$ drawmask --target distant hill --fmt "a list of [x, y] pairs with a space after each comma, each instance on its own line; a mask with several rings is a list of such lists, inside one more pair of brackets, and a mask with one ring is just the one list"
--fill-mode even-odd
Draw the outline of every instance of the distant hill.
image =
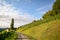
[[0, 28], [0, 32], [1, 31], [5, 30], [5, 28]]

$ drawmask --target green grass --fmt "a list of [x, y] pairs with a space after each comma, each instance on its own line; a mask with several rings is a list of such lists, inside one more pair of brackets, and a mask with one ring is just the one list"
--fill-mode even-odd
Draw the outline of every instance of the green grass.
[[[33, 27], [33, 25], [31, 28], [27, 29], [24, 30], [24, 26], [22, 29], [17, 30], [17, 31], [22, 33], [23, 34], [27, 35], [28, 37], [33, 38], [30, 40], [60, 40], [60, 19], [59, 19], [52, 21], [41, 24]], [[25, 31], [22, 31], [23, 30]]]
[[15, 31], [11, 31], [7, 32], [6, 30], [4, 31], [2, 31], [0, 35], [0, 39], [3, 40], [17, 40], [14, 38], [17, 38], [17, 35]]

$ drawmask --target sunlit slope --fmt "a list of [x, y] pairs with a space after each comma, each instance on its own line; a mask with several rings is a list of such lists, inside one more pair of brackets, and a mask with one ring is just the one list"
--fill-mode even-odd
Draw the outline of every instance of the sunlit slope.
[[34, 27], [32, 27], [23, 31], [21, 30], [23, 29], [19, 30], [18, 31], [24, 34], [37, 40], [60, 40], [60, 20], [56, 20], [46, 23], [44, 23]]

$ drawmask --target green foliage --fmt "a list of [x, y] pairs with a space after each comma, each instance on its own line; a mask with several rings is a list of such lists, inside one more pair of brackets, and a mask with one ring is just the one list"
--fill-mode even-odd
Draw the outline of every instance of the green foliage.
[[47, 17], [53, 16], [52, 11], [50, 9], [49, 11], [45, 13], [42, 17], [44, 19], [49, 18]]
[[8, 33], [5, 29], [5, 31], [2, 31], [0, 34], [0, 40], [15, 40], [16, 37], [17, 39], [17, 34], [13, 31], [9, 31]]
[[50, 10], [43, 15], [43, 19], [45, 19], [49, 17], [51, 17], [55, 15], [59, 15], [58, 14], [60, 15], [60, 0], [56, 0], [56, 1], [53, 6], [52, 10]]
[[12, 17], [11, 26], [10, 24], [12, 31], [14, 28], [14, 19]]
[[53, 6], [53, 10], [57, 10], [56, 11], [60, 10], [60, 0], [56, 0], [56, 1]]
[[[53, 13], [58, 14], [60, 14], [60, 0], [56, 0], [56, 1], [53, 6]], [[55, 11], [55, 12], [54, 13], [54, 11]]]

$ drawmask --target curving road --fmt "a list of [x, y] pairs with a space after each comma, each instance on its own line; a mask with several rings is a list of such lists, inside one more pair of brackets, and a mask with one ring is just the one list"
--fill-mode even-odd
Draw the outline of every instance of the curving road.
[[19, 40], [30, 40], [28, 37], [18, 32], [17, 31], [18, 36], [19, 37], [15, 39]]

